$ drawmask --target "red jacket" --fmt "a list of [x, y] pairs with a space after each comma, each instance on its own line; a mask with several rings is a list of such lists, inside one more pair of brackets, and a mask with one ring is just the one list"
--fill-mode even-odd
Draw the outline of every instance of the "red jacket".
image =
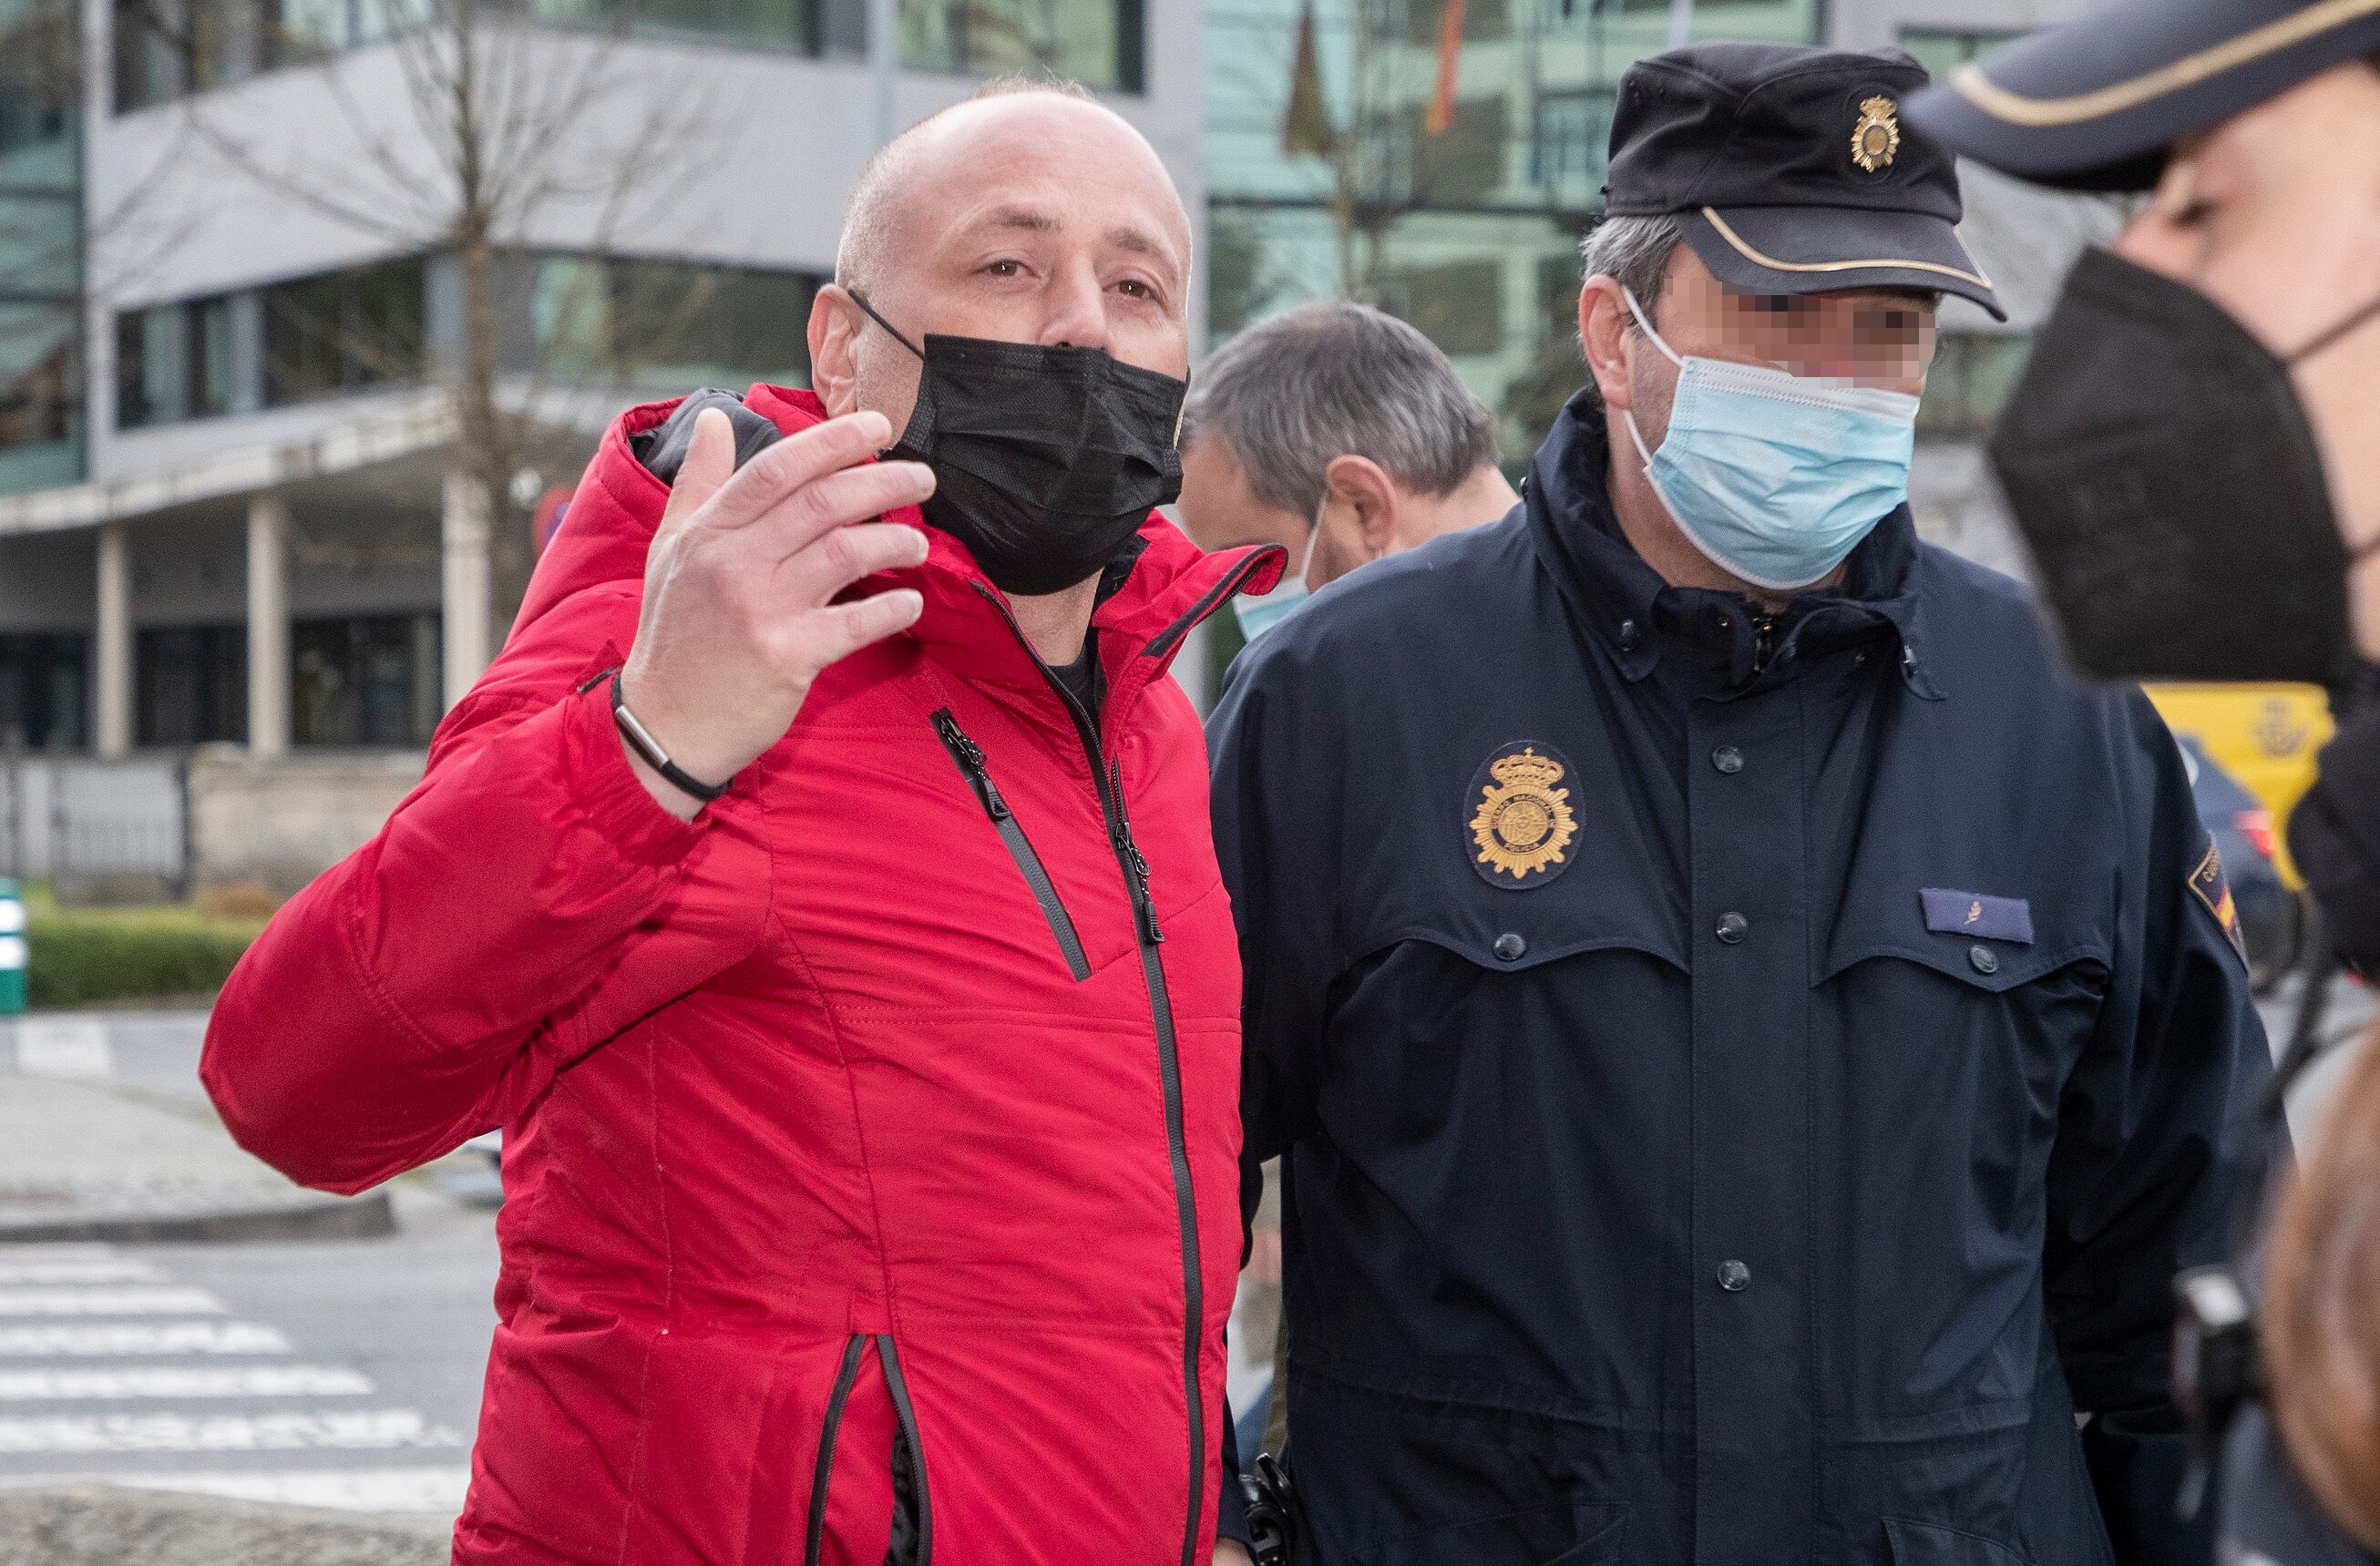
[[[201, 1075], [238, 1141], [304, 1184], [355, 1192], [502, 1125], [506, 1135], [499, 1312], [457, 1562], [1163, 1566], [1208, 1558], [1219, 1489], [1224, 1328], [1237, 1264], [1239, 962], [1208, 831], [1206, 755], [1194, 709], [1166, 673], [1187, 631], [1241, 589], [1279, 576], [1279, 551], [1206, 556], [1158, 516], [1094, 617], [1109, 695], [1090, 737], [962, 547], [941, 534], [910, 580], [927, 600], [917, 626], [825, 672], [789, 733], [692, 825], [663, 813], [628, 770], [600, 680], [633, 639], [648, 540], [667, 495], [625, 443], [670, 407], [636, 408], [608, 430], [500, 659], [441, 727], [424, 781], [370, 842], [286, 905], [231, 977], [211, 1022]], [[810, 395], [756, 387], [747, 403], [791, 431], [822, 417]]]

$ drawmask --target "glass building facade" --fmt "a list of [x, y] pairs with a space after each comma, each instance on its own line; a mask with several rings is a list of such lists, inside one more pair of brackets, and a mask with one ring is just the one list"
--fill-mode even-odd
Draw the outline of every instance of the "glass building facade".
[[79, 15], [71, 0], [0, 0], [0, 494], [78, 481], [84, 467], [80, 314], [82, 293], [82, 227]]
[[[1523, 460], [1583, 377], [1575, 340], [1579, 238], [1599, 210], [1611, 114], [1619, 78], [1632, 61], [1668, 46], [1668, 0], [1212, 0], [1208, 12], [1210, 331], [1215, 340], [1291, 302], [1342, 295], [1378, 304], [1426, 331], [1501, 419], [1505, 456]], [[1815, 42], [1822, 24], [1817, 0], [1750, 0], [1696, 6], [1694, 37]]]

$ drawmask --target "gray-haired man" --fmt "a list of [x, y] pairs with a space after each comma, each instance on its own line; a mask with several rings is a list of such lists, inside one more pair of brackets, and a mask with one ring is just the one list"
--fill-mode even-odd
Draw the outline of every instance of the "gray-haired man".
[[1496, 465], [1496, 420], [1432, 343], [1414, 327], [1368, 306], [1334, 300], [1295, 308], [1245, 329], [1202, 365], [1185, 406], [1180, 439], [1184, 479], [1177, 509], [1183, 528], [1205, 549], [1280, 542], [1306, 565], [1264, 599], [1237, 601], [1240, 622], [1251, 639], [1315, 589], [1372, 560], [1413, 548], [1441, 534], [1502, 517], [1519, 499]]

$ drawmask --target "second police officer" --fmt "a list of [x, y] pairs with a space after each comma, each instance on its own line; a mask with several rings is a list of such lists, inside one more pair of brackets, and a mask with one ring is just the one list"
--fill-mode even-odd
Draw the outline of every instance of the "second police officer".
[[1906, 55], [1713, 43], [1633, 66], [1615, 107], [1608, 222], [1590, 237], [1579, 317], [1589, 377], [1536, 455], [1518, 510], [1335, 584], [1243, 659], [1214, 722], [1216, 836], [1245, 956], [1246, 1164], [1283, 1157], [1291, 1469], [1308, 1561], [1758, 1566], [1813, 1558], [1845, 1566], [2193, 1566], [2212, 1550], [2173, 1507], [2184, 1459], [2168, 1384], [2168, 1280], [2221, 1251], [2250, 1104], [2268, 1068], [2220, 870], [2171, 737], [2137, 691], [2086, 688], [2064, 674], [2017, 585], [1917, 540], [1904, 491], [1939, 295], [1998, 306], [1953, 232], [1961, 207], [1951, 155], [1899, 114], [1925, 75]]

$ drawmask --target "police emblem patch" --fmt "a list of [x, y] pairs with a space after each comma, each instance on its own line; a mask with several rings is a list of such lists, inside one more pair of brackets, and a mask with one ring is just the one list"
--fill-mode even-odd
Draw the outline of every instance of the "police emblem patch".
[[1542, 884], [1567, 868], [1576, 827], [1568, 788], [1560, 786], [1571, 770], [1552, 747], [1534, 742], [1514, 742], [1503, 747], [1475, 772], [1468, 799], [1474, 809], [1468, 822], [1472, 866], [1484, 880], [1506, 890]]
[[1859, 118], [1852, 137], [1852, 160], [1864, 172], [1874, 173], [1893, 164], [1900, 143], [1896, 101], [1885, 96], [1874, 96], [1862, 101]]
[[2205, 853], [2189, 878], [2190, 890], [2215, 917], [2230, 945], [2244, 964], [2249, 961], [2235, 902], [2223, 868], [2218, 843], [2210, 834]]

